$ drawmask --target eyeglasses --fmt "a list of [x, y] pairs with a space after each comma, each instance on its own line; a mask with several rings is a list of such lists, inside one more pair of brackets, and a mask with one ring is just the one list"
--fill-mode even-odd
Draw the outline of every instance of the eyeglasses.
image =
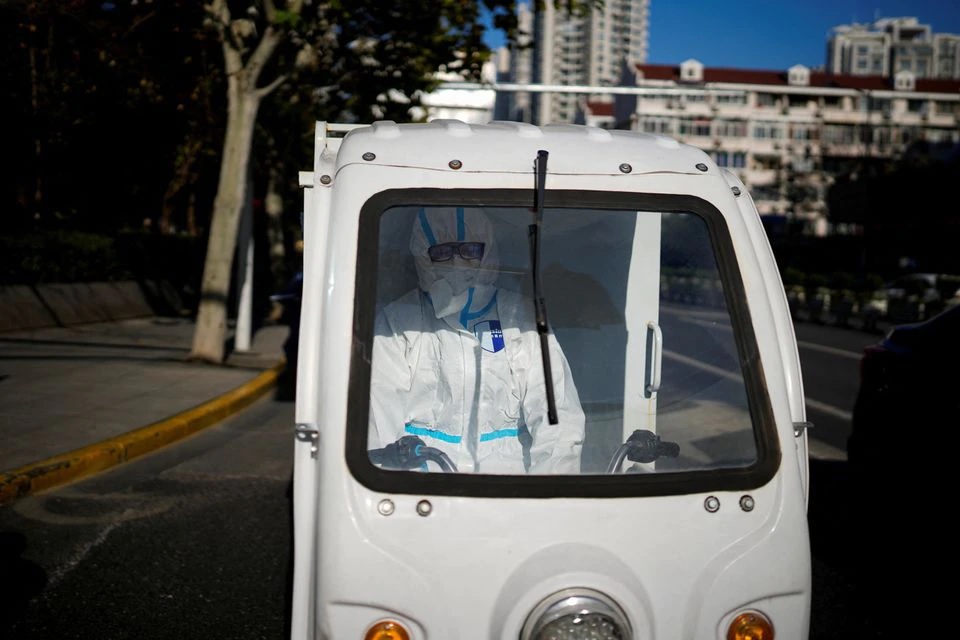
[[481, 242], [449, 242], [438, 244], [428, 247], [428, 254], [432, 262], [443, 262], [451, 260], [455, 254], [466, 260], [477, 260], [482, 258], [484, 254], [485, 243]]

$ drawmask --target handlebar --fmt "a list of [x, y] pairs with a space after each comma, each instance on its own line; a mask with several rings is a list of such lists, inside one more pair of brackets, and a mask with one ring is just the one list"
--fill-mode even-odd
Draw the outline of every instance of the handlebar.
[[369, 450], [368, 454], [371, 462], [388, 469], [399, 470], [413, 470], [419, 468], [428, 462], [434, 462], [445, 472], [457, 472], [457, 468], [447, 454], [438, 449], [427, 446], [418, 436], [404, 436], [394, 442], [389, 444], [382, 448]]
[[[411, 435], [404, 436], [382, 448], [368, 450], [370, 462], [386, 469], [399, 470], [415, 470], [430, 462], [436, 463], [443, 472], [457, 472], [457, 467], [445, 452], [426, 445], [420, 437]], [[635, 430], [626, 441], [617, 449], [607, 469], [608, 474], [617, 473], [625, 459], [639, 463], [653, 462], [662, 457], [678, 458], [680, 450], [679, 444], [663, 440], [651, 431], [645, 430]]]
[[678, 443], [661, 440], [659, 436], [648, 430], [635, 430], [623, 444], [616, 451], [607, 469], [607, 473], [617, 473], [625, 458], [633, 462], [644, 463], [654, 462], [661, 457], [678, 457], [680, 449]]

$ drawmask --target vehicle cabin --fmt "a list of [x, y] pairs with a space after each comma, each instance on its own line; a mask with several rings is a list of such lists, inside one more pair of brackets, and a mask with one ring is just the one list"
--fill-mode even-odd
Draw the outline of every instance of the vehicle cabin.
[[572, 125], [538, 126], [509, 122], [474, 125], [444, 119], [427, 124], [317, 125], [315, 166], [299, 176], [304, 192], [304, 278], [296, 393], [294, 638], [379, 639], [714, 638], [805, 638], [808, 634], [811, 579], [807, 520], [807, 433], [799, 361], [784, 289], [758, 215], [744, 183], [700, 150], [666, 137]]

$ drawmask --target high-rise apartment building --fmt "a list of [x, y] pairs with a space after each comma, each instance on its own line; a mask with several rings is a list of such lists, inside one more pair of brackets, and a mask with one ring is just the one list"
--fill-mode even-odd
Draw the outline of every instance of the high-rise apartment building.
[[[528, 4], [517, 4], [518, 31], [522, 34], [511, 48], [503, 47], [495, 52], [497, 69], [496, 78], [499, 82], [522, 84], [532, 83], [533, 59], [533, 49], [532, 45], [534, 20], [532, 11]], [[524, 122], [532, 122], [532, 95], [528, 92], [497, 92], [494, 119]]]
[[[530, 78], [533, 83], [550, 85], [611, 86], [617, 85], [624, 62], [641, 63], [646, 61], [648, 45], [649, 9], [650, 0], [606, 0], [603, 9], [591, 9], [583, 15], [570, 15], [554, 8], [552, 3], [546, 3], [545, 8], [534, 16], [534, 41], [529, 63], [531, 67]], [[532, 98], [532, 121], [537, 124], [574, 122], [581, 96], [574, 93], [555, 92], [538, 94]]]
[[827, 69], [830, 73], [861, 76], [892, 76], [900, 72], [911, 72], [917, 79], [960, 79], [960, 35], [933, 33], [930, 25], [920, 24], [916, 17], [880, 18], [871, 24], [855, 24], [838, 26], [833, 29], [827, 45]]

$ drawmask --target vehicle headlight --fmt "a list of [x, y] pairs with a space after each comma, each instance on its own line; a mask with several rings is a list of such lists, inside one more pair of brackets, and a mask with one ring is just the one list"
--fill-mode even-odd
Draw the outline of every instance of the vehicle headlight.
[[632, 631], [626, 614], [618, 604], [606, 595], [590, 589], [580, 588], [561, 591], [553, 594], [542, 601], [532, 610], [525, 623], [521, 633], [521, 640], [629, 640], [632, 636]]

